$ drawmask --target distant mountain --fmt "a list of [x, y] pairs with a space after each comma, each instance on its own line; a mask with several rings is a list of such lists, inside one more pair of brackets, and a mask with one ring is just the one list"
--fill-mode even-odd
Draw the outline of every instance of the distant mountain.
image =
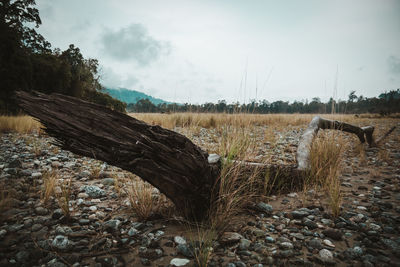
[[124, 88], [105, 88], [105, 91], [110, 95], [115, 98], [128, 104], [133, 103], [135, 103], [142, 99], [147, 99], [156, 105], [164, 103], [169, 104], [172, 102], [165, 101], [161, 99], [152, 97], [152, 96], [146, 94], [138, 91], [126, 89]]

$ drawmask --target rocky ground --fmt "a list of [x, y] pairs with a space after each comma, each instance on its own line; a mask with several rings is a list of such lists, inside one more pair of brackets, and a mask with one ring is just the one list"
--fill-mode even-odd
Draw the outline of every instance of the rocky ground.
[[[157, 218], [143, 222], [139, 221], [131, 211], [118, 179], [125, 179], [130, 175], [121, 170], [97, 161], [75, 155], [51, 145], [51, 139], [44, 136], [5, 133], [0, 136], [0, 179], [2, 208], [0, 220], [0, 266], [185, 266], [194, 265], [193, 252], [199, 245], [189, 234], [187, 226], [172, 218]], [[352, 147], [347, 151], [341, 178], [343, 195], [342, 211], [338, 218], [333, 218], [326, 204], [324, 193], [311, 190], [307, 192], [295, 192], [285, 195], [271, 197], [268, 203], [260, 202], [256, 204], [258, 211], [242, 215], [218, 241], [213, 242], [210, 266], [325, 266], [400, 266], [400, 122], [382, 120], [373, 121], [380, 133], [394, 125], [399, 125], [380, 148], [366, 148], [365, 158]], [[301, 134], [301, 127], [270, 131], [275, 133], [273, 139], [263, 136], [268, 129], [261, 126], [254, 131], [260, 140], [258, 149], [254, 159], [259, 161], [267, 159], [279, 163], [293, 163], [296, 145]], [[63, 181], [71, 179], [70, 206], [71, 219], [67, 220], [55, 197], [51, 197], [45, 205], [41, 197], [44, 174], [51, 169], [57, 169], [60, 181], [54, 190], [61, 194]], [[218, 141], [213, 130], [202, 129], [190, 136], [196, 143], [210, 150]]]

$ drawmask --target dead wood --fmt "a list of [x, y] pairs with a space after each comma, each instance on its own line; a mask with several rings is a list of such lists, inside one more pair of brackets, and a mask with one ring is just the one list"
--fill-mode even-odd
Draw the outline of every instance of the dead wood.
[[373, 138], [374, 126], [359, 127], [347, 123], [334, 120], [329, 120], [316, 116], [312, 120], [303, 134], [300, 140], [297, 151], [297, 165], [299, 170], [305, 170], [309, 167], [309, 163], [310, 151], [313, 140], [319, 129], [333, 129], [351, 133], [355, 134], [359, 139], [361, 143], [365, 143], [366, 140], [370, 147], [376, 145]]
[[56, 144], [62, 148], [77, 154], [101, 160], [136, 174], [157, 188], [173, 201], [179, 211], [189, 218], [200, 219], [205, 216], [210, 204], [212, 188], [218, 174], [218, 170], [207, 162], [208, 154], [183, 135], [163, 128], [159, 126], [152, 126], [129, 116], [80, 99], [59, 94], [28, 93], [20, 91], [17, 95], [20, 106], [29, 114], [37, 119], [44, 125], [46, 132], [57, 140]]

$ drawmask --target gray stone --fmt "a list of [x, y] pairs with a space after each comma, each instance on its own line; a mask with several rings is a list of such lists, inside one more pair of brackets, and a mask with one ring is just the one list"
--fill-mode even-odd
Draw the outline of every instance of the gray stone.
[[22, 162], [17, 158], [14, 159], [9, 163], [8, 168], [21, 168], [22, 166]]
[[131, 227], [128, 232], [128, 235], [131, 236], [131, 237], [136, 235], [139, 234], [139, 231], [133, 227]]
[[78, 175], [79, 178], [87, 178], [91, 175], [90, 171], [86, 170], [85, 170], [80, 173]]
[[343, 234], [340, 231], [332, 229], [325, 229], [327, 230], [323, 230], [322, 233], [326, 236], [334, 240], [341, 241], [342, 239]]
[[58, 209], [54, 210], [54, 211], [52, 215], [53, 220], [54, 219], [58, 219], [62, 217], [63, 216], [63, 212], [62, 209]]
[[319, 255], [322, 261], [326, 261], [328, 262], [332, 260], [333, 260], [333, 256], [332, 252], [326, 249], [322, 249], [319, 251]]
[[37, 207], [36, 209], [35, 207], [35, 213], [39, 215], [44, 215], [48, 214], [48, 210], [45, 208], [41, 207]]
[[35, 224], [32, 226], [32, 230], [31, 228], [32, 232], [40, 231], [39, 230], [44, 226], [40, 224]]
[[178, 245], [180, 244], [184, 244], [188, 243], [186, 241], [183, 237], [179, 236], [175, 236], [174, 238], [174, 242]]
[[191, 249], [185, 244], [180, 244], [176, 247], [178, 252], [179, 253], [186, 257], [191, 258], [193, 257], [193, 253]]
[[1, 229], [0, 232], [0, 239], [3, 239], [7, 233], [8, 232], [4, 229]]
[[285, 249], [293, 249], [294, 246], [293, 245], [291, 242], [283, 242], [278, 244], [280, 248]]
[[299, 210], [294, 210], [296, 211], [292, 211], [291, 214], [292, 218], [295, 219], [301, 219], [309, 215], [309, 213], [305, 211]]
[[66, 267], [68, 266], [63, 263], [58, 261], [57, 260], [56, 258], [48, 262], [46, 266], [49, 267]]
[[183, 266], [187, 265], [190, 261], [191, 260], [180, 258], [174, 258], [170, 261], [170, 265], [173, 266], [177, 267], [182, 266]]
[[307, 219], [306, 219], [303, 224], [308, 227], [308, 228], [312, 230], [318, 228], [317, 222], [316, 224], [314, 221]]
[[322, 248], [322, 244], [320, 240], [315, 238], [311, 239], [308, 243], [308, 247], [309, 245], [311, 248], [320, 249]]
[[106, 221], [103, 225], [106, 229], [110, 229], [114, 231], [117, 231], [121, 223], [121, 221], [117, 219], [113, 219], [113, 220]]
[[24, 262], [28, 260], [30, 253], [24, 250], [23, 251], [19, 251], [16, 255], [16, 258], [17, 262]]
[[273, 237], [269, 236], [268, 235], [265, 239], [267, 243], [274, 243], [275, 241], [275, 239]]
[[257, 207], [257, 209], [261, 212], [265, 213], [267, 215], [271, 215], [273, 211], [273, 207], [270, 205], [263, 202], [259, 202], [256, 207]]
[[70, 246], [70, 242], [66, 236], [61, 235], [57, 235], [52, 242], [52, 247], [56, 249], [63, 250], [67, 250]]
[[115, 182], [113, 178], [106, 178], [102, 179], [102, 184], [107, 185], [114, 185], [114, 181]]
[[243, 236], [238, 233], [234, 232], [225, 232], [222, 236], [220, 240], [221, 243], [224, 244], [228, 244], [235, 243], [240, 241], [240, 239], [243, 239]]
[[67, 226], [57, 226], [55, 231], [56, 235], [65, 235], [69, 233], [72, 233], [73, 232], [71, 228]]
[[93, 198], [97, 198], [101, 197], [106, 196], [106, 192], [98, 187], [99, 186], [91, 185], [86, 185], [82, 187], [82, 188], [89, 196]]
[[240, 250], [246, 250], [250, 247], [251, 243], [251, 241], [247, 239], [244, 238], [240, 240], [239, 247]]

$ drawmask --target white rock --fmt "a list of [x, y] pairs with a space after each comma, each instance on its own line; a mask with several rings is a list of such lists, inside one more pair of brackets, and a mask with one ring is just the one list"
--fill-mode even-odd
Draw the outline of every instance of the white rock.
[[324, 242], [323, 243], [327, 246], [334, 248], [335, 246], [330, 240], [326, 239], [322, 241]]
[[186, 244], [186, 241], [183, 237], [179, 236], [175, 236], [174, 238], [174, 242], [179, 245], [183, 245]]
[[190, 261], [191, 260], [180, 258], [175, 258], [170, 261], [170, 265], [178, 267], [180, 266], [184, 266], [188, 264]]
[[208, 159], [208, 163], [211, 164], [216, 163], [220, 160], [220, 156], [217, 154], [209, 154]]
[[333, 259], [333, 255], [332, 252], [326, 249], [321, 249], [319, 252], [319, 254], [320, 258], [324, 261], [328, 261]]

